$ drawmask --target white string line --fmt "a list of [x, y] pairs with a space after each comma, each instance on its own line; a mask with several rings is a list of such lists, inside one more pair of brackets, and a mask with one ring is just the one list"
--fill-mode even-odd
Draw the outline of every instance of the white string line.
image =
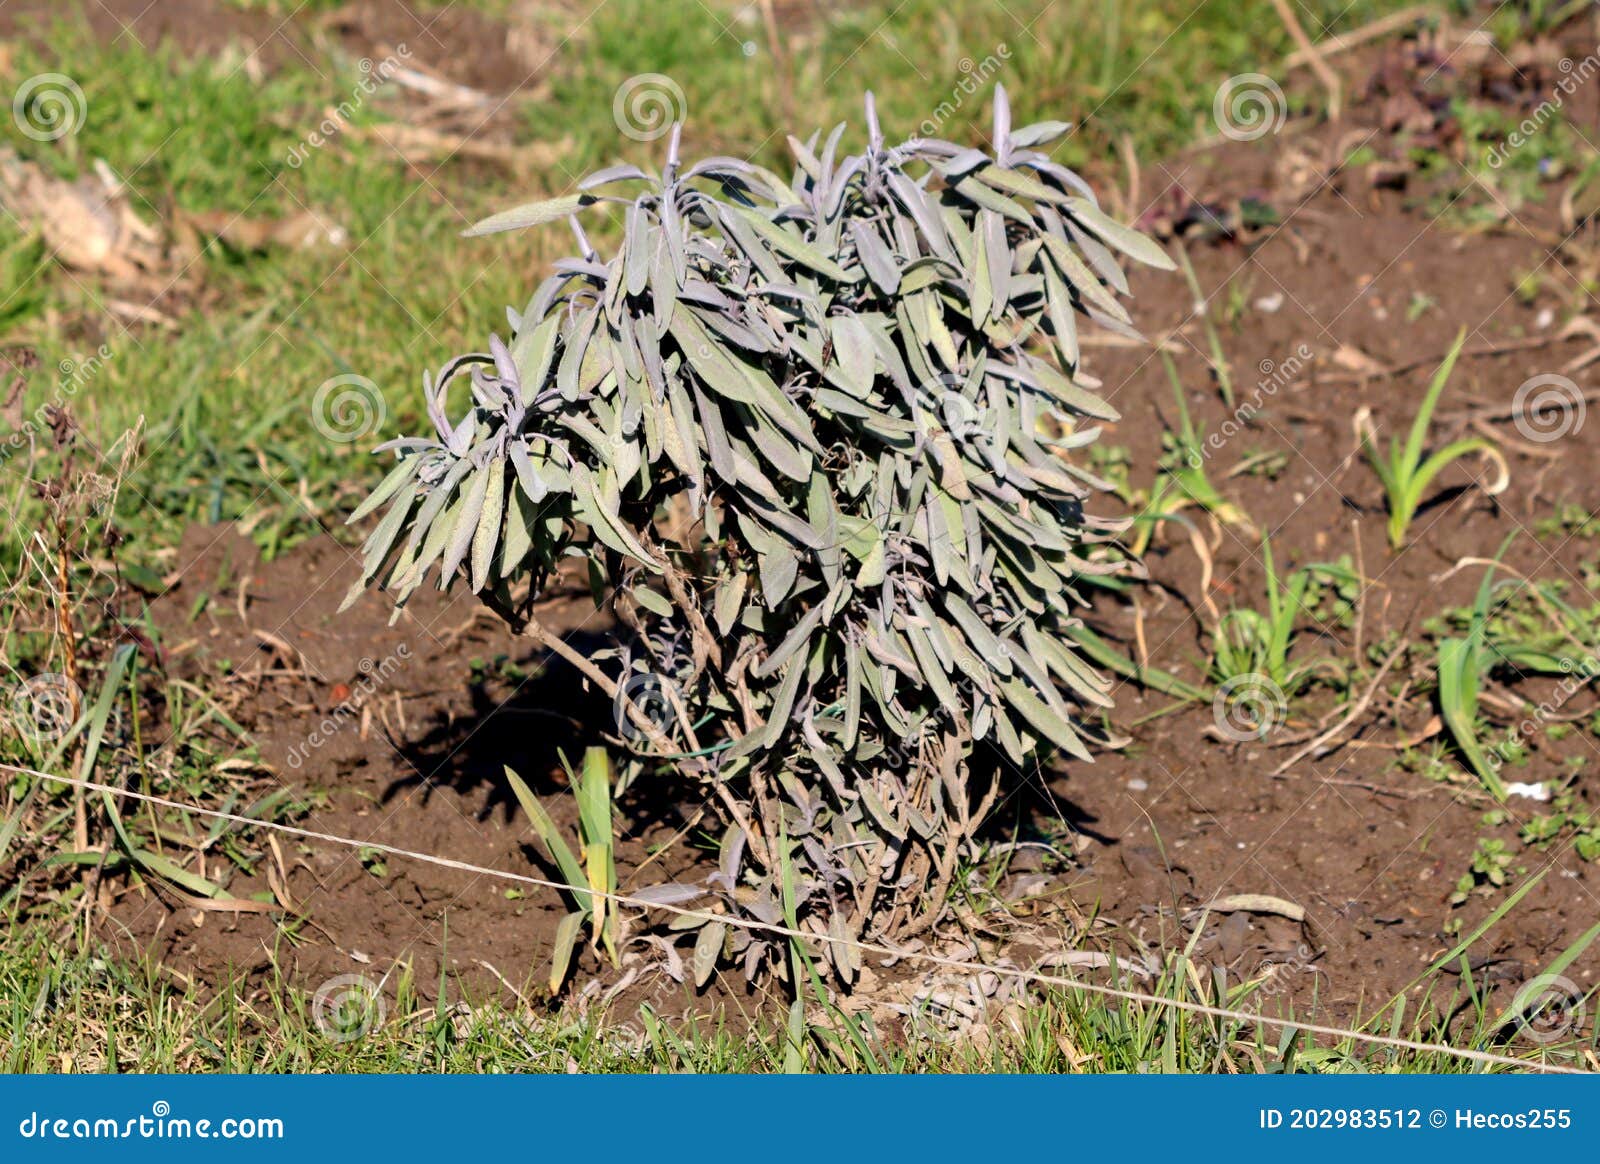
[[[729, 925], [803, 941], [819, 941], [949, 969], [1009, 976], [1031, 982], [1215, 1017], [1419, 1052], [1439, 1053], [1477, 1062], [1538, 1072], [1583, 1075], [1591, 1072], [1492, 1053], [1269, 1016], [1101, 985], [1039, 972], [898, 949], [872, 942], [801, 931], [785, 926], [654, 902], [626, 894], [583, 888], [583, 892], [614, 903], [642, 909], [658, 909], [682, 916], [710, 917]], [[264, 828], [307, 839], [378, 852], [438, 866], [570, 893], [575, 887], [542, 878], [482, 866], [373, 841], [361, 841], [311, 829], [214, 810], [72, 776], [56, 775], [0, 762], [1, 770], [255, 828]]]

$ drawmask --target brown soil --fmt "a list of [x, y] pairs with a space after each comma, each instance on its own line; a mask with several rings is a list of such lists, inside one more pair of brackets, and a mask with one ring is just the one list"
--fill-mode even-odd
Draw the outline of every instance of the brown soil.
[[[1557, 371], [1593, 341], [1556, 339], [1557, 327], [1511, 293], [1518, 276], [1537, 267], [1561, 281], [1587, 233], [1555, 255], [1540, 237], [1557, 227], [1549, 210], [1518, 212], [1527, 226], [1471, 235], [1430, 219], [1416, 197], [1322, 165], [1360, 121], [1190, 155], [1143, 174], [1145, 196], [1175, 189], [1163, 206], [1257, 197], [1278, 211], [1281, 227], [1190, 247], [1202, 288], [1246, 287], [1244, 325], [1222, 330], [1242, 402], [1255, 398], [1256, 369], [1281, 366], [1303, 342], [1316, 356], [1213, 456], [1210, 474], [1270, 534], [1280, 566], [1353, 555], [1371, 581], [1359, 626], [1330, 630], [1344, 658], [1393, 636], [1416, 637], [1422, 620], [1471, 601], [1482, 567], [1447, 573], [1464, 556], [1486, 557], [1517, 531], [1505, 560], [1515, 571], [1569, 581], [1576, 599], [1597, 555], [1593, 539], [1532, 536], [1531, 525], [1568, 503], [1600, 511], [1600, 484], [1590, 470], [1600, 433], [1592, 422], [1553, 445], [1528, 446], [1508, 420], [1512, 392], [1531, 375]], [[1150, 719], [1171, 701], [1124, 683], [1113, 719], [1134, 740], [1127, 749], [1035, 782], [1001, 813], [1002, 825], [1068, 822], [1079, 837], [1074, 869], [1031, 874], [1030, 884], [1075, 924], [1094, 905], [1117, 927], [1113, 943], [1182, 944], [1197, 907], [1226, 894], [1271, 894], [1305, 907], [1307, 923], [1244, 913], [1209, 918], [1198, 954], [1241, 978], [1278, 964], [1283, 998], [1327, 1021], [1347, 1021], [1404, 986], [1450, 945], [1444, 927], [1455, 917], [1470, 930], [1500, 899], [1484, 895], [1455, 910], [1447, 900], [1483, 832], [1484, 799], [1469, 781], [1440, 785], [1396, 766], [1395, 741], [1428, 733], [1433, 710], [1424, 697], [1358, 720], [1331, 754], [1270, 775], [1292, 749], [1276, 745], [1317, 725], [1296, 719], [1260, 746], [1216, 740], [1211, 706], [1193, 705]], [[392, 629], [381, 598], [365, 595], [346, 616], [333, 615], [351, 577], [352, 556], [328, 540], [265, 564], [231, 531], [193, 530], [181, 550], [182, 583], [154, 608], [177, 666], [212, 675], [231, 663], [237, 715], [254, 734], [273, 778], [327, 791], [306, 826], [517, 872], [542, 867], [499, 772], [508, 763], [548, 792], [559, 786], [558, 746], [573, 752], [611, 717], [562, 666], [545, 667], [464, 601], [423, 600]], [[280, 964], [302, 983], [410, 957], [422, 983], [436, 980], [441, 963], [471, 976], [486, 963], [517, 983], [542, 970], [562, 908], [546, 893], [508, 900], [503, 882], [395, 859], [380, 868], [341, 848], [286, 845], [290, 895], [314, 924], [291, 946], [266, 917], [205, 914], [130, 894], [115, 912], [134, 944], [203, 979]], [[1480, 405], [1509, 450], [1512, 486], [1495, 499], [1471, 487], [1474, 463], [1449, 468], [1402, 555], [1388, 551], [1379, 483], [1352, 450], [1352, 416], [1367, 406], [1381, 434], [1404, 431], [1435, 363], [1464, 323], [1471, 348], [1507, 348], [1460, 361], [1431, 439], [1467, 431], [1463, 411]], [[1172, 527], [1155, 542], [1138, 602], [1101, 600], [1090, 621], [1132, 652], [1141, 638], [1152, 664], [1196, 681], [1210, 649], [1196, 556]], [[1553, 863], [1551, 875], [1474, 950], [1476, 973], [1514, 985], [1536, 972], [1596, 919], [1600, 873], [1560, 847], [1519, 857], [1530, 872]], [[1125, 418], [1104, 439], [1129, 447], [1135, 485], [1148, 485], [1175, 407], [1162, 365], [1151, 350], [1095, 346], [1088, 359]], [[1195, 517], [1215, 556], [1214, 603], [1261, 606], [1264, 581], [1255, 541]], [[636, 802], [621, 858], [625, 885], [655, 844], [673, 837], [697, 807], [689, 791]], [[290, 763], [368, 659], [381, 666], [404, 645], [410, 653], [369, 700], [370, 726], [348, 719], [297, 767]], [[1204, 369], [1205, 337], [1190, 323], [1177, 337], [1177, 362], [1196, 423], [1216, 434], [1229, 417]], [[1137, 277], [1135, 317], [1153, 338], [1186, 321], [1193, 303], [1178, 276]], [[1537, 738], [1519, 781], [1564, 777], [1564, 757], [1583, 756], [1575, 791], [1600, 805], [1585, 734], [1557, 743]], [[583, 595], [551, 602], [544, 619], [583, 638], [602, 631]], [[1360, 382], [1335, 355], [1342, 350], [1414, 371]], [[1224, 473], [1260, 449], [1288, 454], [1277, 478]], [[640, 881], [683, 873], [695, 852], [680, 840]], [[196, 624], [187, 613], [226, 562], [230, 578]], [[1591, 951], [1568, 972], [1591, 984], [1597, 962]], [[682, 988], [647, 974], [648, 990], [683, 997]], [[503, 656], [527, 674], [471, 665]], [[260, 629], [288, 644], [294, 657], [254, 634]], [[1527, 681], [1515, 693], [1537, 699], [1544, 689]], [[232, 892], [266, 888], [240, 876]]]
[[167, 43], [186, 55], [213, 54], [226, 49], [240, 49], [270, 66], [293, 56], [300, 32], [297, 25], [263, 11], [253, 11], [211, 0], [104, 0], [82, 5], [64, 5], [58, 0], [9, 0], [0, 6], [0, 37], [44, 35], [59, 23], [69, 27], [86, 25], [95, 39], [108, 43], [135, 41], [150, 50]]
[[107, 43], [134, 40], [149, 49], [170, 45], [186, 57], [230, 50], [240, 52], [265, 69], [317, 60], [316, 46], [332, 36], [349, 56], [379, 58], [405, 47], [411, 63], [498, 98], [537, 87], [562, 40], [549, 30], [566, 27], [553, 14], [557, 6], [525, 7], [503, 21], [461, 4], [432, 9], [398, 0], [359, 0], [329, 12], [289, 5], [283, 14], [208, 0], [96, 0], [69, 14], [59, 0], [6, 0], [0, 7], [0, 37], [45, 35], [57, 22], [86, 24], [93, 37]]
[[[403, 0], [357, 0], [325, 18], [324, 25], [339, 36], [348, 51], [360, 55], [386, 53], [404, 45], [417, 60], [457, 82], [498, 97], [534, 87], [553, 62], [561, 38], [546, 34], [546, 24], [520, 19], [508, 24], [462, 4], [440, 9], [416, 6]], [[552, 18], [548, 28], [558, 27]]]
[[[256, 794], [287, 786], [318, 794], [321, 803], [299, 826], [372, 844], [385, 844], [487, 868], [548, 877], [554, 874], [511, 796], [502, 768], [516, 770], [548, 804], [562, 828], [577, 832], [574, 809], [559, 756], [579, 757], [590, 725], [612, 724], [609, 703], [586, 695], [576, 674], [556, 660], [547, 666], [471, 602], [426, 591], [393, 627], [386, 598], [369, 592], [344, 614], [335, 614], [352, 580], [353, 555], [325, 538], [267, 564], [233, 527], [193, 527], [180, 546], [174, 570], [183, 580], [152, 607], [171, 675], [204, 675], [214, 686], [220, 673], [230, 713], [253, 734], [270, 777], [257, 785]], [[336, 845], [286, 842], [287, 890], [299, 914], [313, 921], [309, 942], [276, 942], [276, 925], [258, 916], [209, 913], [138, 894], [121, 901], [113, 926], [136, 947], [209, 982], [225, 976], [255, 977], [275, 965], [306, 986], [370, 963], [383, 970], [407, 960], [424, 983], [437, 983], [441, 965], [482, 988], [541, 979], [548, 969], [554, 926], [566, 910], [555, 895], [457, 870], [363, 853]], [[625, 875], [647, 860], [651, 847], [674, 836], [698, 807], [687, 792], [681, 805], [670, 790], [624, 801], [630, 817], [618, 855]], [[609, 626], [583, 592], [542, 604], [539, 618], [581, 648], [599, 647]], [[680, 845], [652, 862], [647, 881], [674, 879], [694, 857]], [[235, 878], [227, 887], [238, 898], [270, 887], [265, 876]], [[681, 991], [656, 981], [658, 1003]], [[210, 596], [200, 617], [189, 617], [201, 595]]]

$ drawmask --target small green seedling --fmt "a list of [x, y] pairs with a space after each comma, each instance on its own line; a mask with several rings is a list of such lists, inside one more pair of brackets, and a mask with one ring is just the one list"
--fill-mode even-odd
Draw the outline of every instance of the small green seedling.
[[1391, 548], [1398, 550], [1403, 547], [1408, 531], [1427, 489], [1443, 469], [1460, 458], [1475, 454], [1492, 462], [1498, 470], [1498, 477], [1484, 489], [1491, 497], [1503, 491], [1509, 481], [1507, 465], [1499, 449], [1486, 439], [1475, 437], [1452, 442], [1424, 459], [1424, 445], [1434, 410], [1463, 347], [1466, 333], [1463, 328], [1432, 380], [1421, 408], [1413, 421], [1403, 448], [1397, 439], [1391, 438], [1387, 455], [1379, 453], [1370, 426], [1360, 434], [1364, 451], [1384, 485], [1389, 515], [1387, 529]]
[[1203, 434], [1194, 424], [1187, 408], [1179, 375], [1169, 355], [1163, 351], [1160, 355], [1171, 383], [1178, 412], [1178, 430], [1163, 435], [1168, 451], [1162, 462], [1164, 472], [1182, 494], [1186, 502], [1164, 495], [1169, 491], [1159, 488], [1153, 492], [1149, 514], [1160, 502], [1161, 510], [1156, 516], [1166, 517], [1182, 508], [1185, 503], [1194, 503], [1223, 523], [1237, 527], [1253, 535], [1256, 528], [1243, 510], [1221, 494], [1206, 473]]
[[1498, 764], [1492, 761], [1477, 733], [1479, 677], [1488, 669], [1492, 655], [1485, 645], [1494, 570], [1492, 565], [1485, 573], [1476, 597], [1466, 637], [1442, 639], [1438, 645], [1437, 666], [1441, 715], [1455, 745], [1472, 770], [1496, 800], [1503, 803], [1508, 795], [1498, 772]]
[[1349, 569], [1330, 563], [1312, 564], [1293, 571], [1279, 580], [1269, 538], [1262, 541], [1267, 603], [1265, 612], [1250, 608], [1232, 609], [1218, 623], [1214, 637], [1213, 670], [1220, 681], [1250, 674], [1265, 675], [1289, 695], [1299, 688], [1317, 667], [1327, 665], [1326, 659], [1292, 666], [1289, 659], [1297, 619], [1310, 608], [1309, 595], [1318, 579], [1338, 584], [1359, 586], [1359, 579]]
[[1229, 364], [1223, 349], [1220, 336], [1209, 312], [1209, 304], [1185, 248], [1179, 247], [1178, 252], [1179, 264], [1193, 297], [1194, 311], [1199, 318], [1205, 333], [1210, 353], [1210, 360], [1220, 394], [1229, 408], [1235, 407], [1235, 396]]
[[557, 825], [523, 780], [508, 767], [504, 770], [514, 792], [562, 876], [577, 908], [558, 923], [549, 986], [554, 994], [566, 978], [582, 927], [589, 922], [591, 948], [603, 943], [614, 965], [617, 960], [617, 913], [606, 895], [616, 893], [617, 883], [612, 835], [612, 767], [605, 748], [587, 748], [580, 773], [575, 773], [562, 757], [579, 807], [579, 848], [581, 860], [561, 835]]

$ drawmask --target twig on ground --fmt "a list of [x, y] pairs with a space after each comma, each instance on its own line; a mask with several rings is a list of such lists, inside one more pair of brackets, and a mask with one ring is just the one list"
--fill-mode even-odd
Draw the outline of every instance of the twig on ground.
[[1329, 118], [1337, 120], [1341, 114], [1342, 100], [1342, 84], [1321, 53], [1308, 36], [1287, 0], [1271, 0], [1278, 15], [1328, 94]]
[[1331, 727], [1316, 736], [1272, 771], [1271, 775], [1275, 777], [1282, 776], [1290, 767], [1312, 754], [1325, 754], [1325, 746], [1357, 719], [1371, 703], [1381, 681], [1405, 650], [1407, 644], [1402, 642], [1382, 662], [1363, 693], [1351, 706], [1345, 715]]

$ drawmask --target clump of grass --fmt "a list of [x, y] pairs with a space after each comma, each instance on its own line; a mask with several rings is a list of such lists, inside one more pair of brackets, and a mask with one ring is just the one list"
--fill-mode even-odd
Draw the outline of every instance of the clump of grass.
[[1380, 453], [1371, 430], [1361, 433], [1364, 452], [1384, 486], [1389, 515], [1387, 530], [1390, 546], [1397, 551], [1404, 546], [1410, 526], [1429, 486], [1444, 468], [1458, 460], [1476, 453], [1497, 467], [1499, 476], [1483, 489], [1492, 496], [1502, 492], [1509, 482], [1508, 469], [1503, 455], [1490, 441], [1479, 437], [1459, 439], [1424, 457], [1425, 445], [1434, 410], [1464, 345], [1466, 332], [1462, 329], [1445, 359], [1433, 376], [1421, 407], [1411, 425], [1403, 446], [1397, 438], [1390, 439], [1387, 453]]
[[525, 782], [509, 768], [504, 769], [511, 787], [564, 880], [576, 907], [558, 923], [549, 981], [550, 993], [558, 991], [568, 974], [582, 928], [588, 924], [592, 946], [603, 944], [613, 964], [617, 963], [619, 916], [606, 895], [616, 893], [617, 887], [612, 820], [612, 767], [607, 751], [602, 746], [586, 749], [580, 772], [575, 773], [567, 766], [568, 780], [576, 795], [579, 812], [579, 857], [567, 843], [556, 823]]
[[1281, 579], [1276, 570], [1270, 538], [1263, 538], [1262, 549], [1266, 581], [1266, 609], [1232, 608], [1219, 622], [1214, 633], [1213, 670], [1220, 681], [1251, 674], [1268, 676], [1286, 696], [1295, 694], [1318, 668], [1338, 669], [1337, 663], [1327, 658], [1292, 664], [1290, 656], [1298, 620], [1312, 609], [1310, 596], [1319, 581], [1346, 587], [1359, 587], [1360, 580], [1351, 570], [1333, 563], [1317, 563], [1293, 570]]

